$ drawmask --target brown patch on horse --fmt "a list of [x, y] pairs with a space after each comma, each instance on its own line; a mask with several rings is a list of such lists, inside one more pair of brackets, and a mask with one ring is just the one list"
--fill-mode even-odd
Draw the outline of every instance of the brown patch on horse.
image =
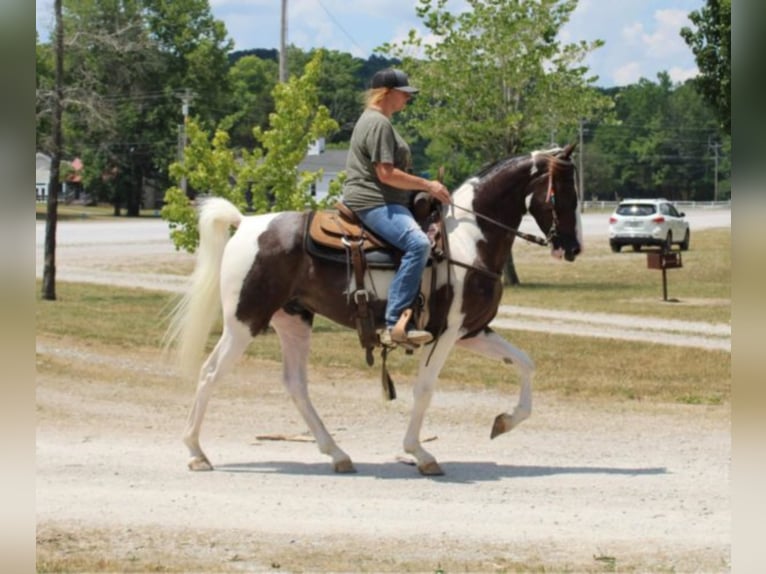
[[283, 213], [276, 217], [258, 238], [258, 250], [254, 261], [243, 282], [236, 311], [236, 318], [248, 326], [253, 336], [265, 330], [272, 315], [291, 300], [293, 292], [304, 273], [306, 260], [301, 233], [295, 233], [296, 229], [304, 229], [307, 213]]

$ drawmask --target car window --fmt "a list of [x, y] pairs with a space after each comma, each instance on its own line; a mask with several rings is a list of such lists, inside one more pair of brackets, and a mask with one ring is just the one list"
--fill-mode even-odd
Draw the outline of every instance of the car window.
[[672, 215], [671, 213], [671, 209], [669, 204], [663, 203], [664, 204], [660, 204], [660, 213], [664, 215]]
[[616, 213], [620, 215], [643, 216], [651, 215], [655, 213], [655, 206], [647, 204], [622, 204], [617, 207]]
[[673, 217], [680, 217], [679, 213], [678, 212], [673, 205], [669, 204], [668, 205], [668, 209], [669, 215], [671, 215]]

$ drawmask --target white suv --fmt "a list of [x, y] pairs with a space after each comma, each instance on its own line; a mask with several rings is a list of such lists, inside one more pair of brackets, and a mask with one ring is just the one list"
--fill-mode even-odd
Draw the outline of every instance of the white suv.
[[630, 199], [621, 201], [609, 220], [609, 240], [612, 251], [619, 252], [623, 245], [631, 245], [634, 251], [639, 251], [643, 245], [658, 245], [669, 251], [675, 242], [682, 251], [688, 250], [690, 239], [689, 222], [684, 219], [685, 213], [677, 211], [673, 204], [664, 199]]

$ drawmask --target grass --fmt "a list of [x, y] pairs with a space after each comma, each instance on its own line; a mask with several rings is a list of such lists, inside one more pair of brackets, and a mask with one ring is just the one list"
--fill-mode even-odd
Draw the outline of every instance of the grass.
[[[118, 221], [128, 219], [125, 217], [114, 217], [114, 207], [106, 204], [92, 205], [71, 204], [59, 203], [57, 207], [57, 214], [58, 220], [71, 220], [75, 219], [86, 220], [109, 220]], [[45, 220], [47, 217], [47, 205], [44, 203], [36, 203], [36, 220]], [[143, 209], [139, 211], [141, 217], [150, 217], [154, 218], [159, 217], [159, 210], [149, 209]], [[125, 213], [124, 207], [120, 213]]]
[[683, 268], [667, 270], [668, 299], [677, 299], [679, 303], [663, 302], [662, 271], [647, 268], [647, 249], [637, 254], [627, 249], [620, 253], [612, 253], [605, 238], [586, 243], [586, 252], [572, 263], [558, 261], [541, 253], [541, 248], [517, 240], [514, 249], [514, 260], [522, 285], [506, 289], [502, 303], [531, 307], [624, 314], [729, 324], [731, 315], [731, 233], [729, 229], [713, 229], [694, 233], [690, 250], [682, 253]]
[[[523, 284], [505, 289], [502, 303], [529, 307], [630, 315], [717, 323], [731, 323], [731, 233], [729, 229], [710, 229], [693, 234], [691, 250], [683, 253], [683, 268], [668, 270], [668, 293], [675, 303], [662, 301], [661, 271], [646, 268], [646, 253], [612, 253], [605, 237], [586, 246], [587, 251], [573, 264], [552, 259], [542, 248], [519, 241], [514, 248], [514, 261]], [[718, 404], [730, 400], [731, 354], [723, 351], [711, 351], [624, 341], [518, 331], [502, 333], [512, 342], [529, 353], [537, 365], [535, 388], [571, 397], [661, 401], [691, 404]], [[57, 287], [58, 302], [37, 302], [37, 334], [78, 340], [89, 345], [103, 345], [137, 349], [158, 347], [165, 329], [164, 317], [173, 298], [167, 294], [137, 289], [124, 289], [99, 285], [60, 283]], [[376, 377], [378, 372], [367, 369], [356, 333], [317, 317], [310, 365], [365, 376]], [[515, 371], [456, 348], [440, 376], [444, 382], [491, 387], [516, 381]], [[247, 351], [257, 359], [278, 362], [281, 356], [276, 335], [264, 334]], [[417, 362], [403, 353], [393, 353], [388, 361], [394, 379], [414, 376]], [[131, 267], [132, 272], [157, 272], [148, 261], [144, 269]], [[188, 269], [188, 258], [180, 268]], [[210, 338], [211, 347], [217, 334]]]

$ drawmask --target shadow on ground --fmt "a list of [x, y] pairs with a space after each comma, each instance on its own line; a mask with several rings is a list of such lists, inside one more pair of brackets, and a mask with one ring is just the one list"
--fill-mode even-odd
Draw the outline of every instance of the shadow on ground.
[[[440, 482], [468, 484], [517, 478], [536, 478], [557, 475], [612, 475], [633, 476], [664, 475], [668, 471], [663, 467], [631, 468], [588, 466], [549, 466], [505, 465], [492, 462], [473, 462], [449, 462], [439, 463], [446, 475], [430, 478]], [[334, 474], [330, 463], [302, 463], [290, 461], [265, 461], [254, 463], [231, 463], [218, 465], [214, 469], [220, 472], [241, 473], [278, 473], [290, 475], [304, 475], [337, 476], [342, 479], [357, 476], [366, 476], [384, 480], [399, 480], [422, 479], [414, 465], [395, 461], [383, 463], [355, 463], [356, 474]]]

